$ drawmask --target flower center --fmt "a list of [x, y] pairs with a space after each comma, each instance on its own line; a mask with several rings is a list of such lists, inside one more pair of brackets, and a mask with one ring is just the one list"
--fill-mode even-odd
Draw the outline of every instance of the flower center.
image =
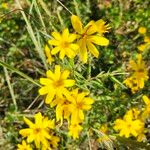
[[34, 133], [37, 134], [42, 130], [39, 128], [35, 128]]
[[63, 80], [59, 80], [55, 82], [54, 81], [54, 86], [55, 88], [63, 86], [64, 82], [63, 84]]
[[138, 70], [139, 73], [143, 73], [144, 72], [144, 68], [143, 70], [142, 68]]
[[77, 107], [78, 109], [82, 109], [83, 105], [83, 103], [81, 102], [79, 103], [77, 103]]
[[69, 42], [63, 41], [61, 45], [63, 49], [64, 48], [68, 48], [69, 46]]

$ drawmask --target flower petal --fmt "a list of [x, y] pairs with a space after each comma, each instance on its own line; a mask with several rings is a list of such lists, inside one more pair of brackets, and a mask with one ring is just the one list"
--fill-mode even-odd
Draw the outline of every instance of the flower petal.
[[93, 35], [95, 36], [90, 36], [89, 39], [89, 41], [98, 45], [105, 46], [107, 46], [109, 44], [109, 40], [107, 38], [100, 36], [99, 36]]
[[89, 51], [97, 58], [98, 58], [99, 54], [99, 52], [95, 46], [90, 42], [87, 42], [87, 46]]
[[56, 91], [55, 90], [51, 90], [51, 92], [47, 94], [45, 101], [46, 104], [50, 104], [52, 101], [55, 95]]
[[48, 93], [49, 91], [48, 86], [44, 86], [40, 88], [39, 91], [38, 91], [40, 95], [44, 95]]
[[82, 26], [82, 24], [79, 17], [75, 15], [72, 15], [71, 18], [71, 22], [73, 27], [75, 31], [81, 34], [83, 29]]
[[70, 73], [70, 71], [68, 70], [64, 70], [63, 73], [62, 72], [60, 79], [61, 77], [61, 80], [67, 79]]
[[53, 55], [57, 54], [60, 50], [60, 47], [56, 47], [51, 50], [51, 54]]
[[48, 40], [48, 43], [51, 45], [57, 46], [61, 43], [60, 42], [54, 39], [52, 40]]
[[70, 79], [66, 79], [68, 80], [64, 80], [64, 86], [66, 87], [70, 87], [74, 85], [75, 83], [75, 81]]
[[60, 79], [61, 71], [60, 72], [61, 69], [59, 65], [55, 65], [55, 81], [59, 80]]
[[84, 64], [85, 63], [87, 62], [88, 55], [87, 53], [86, 42], [85, 41], [81, 39], [79, 42], [80, 50], [79, 48], [80, 57]]
[[57, 40], [59, 40], [57, 41], [61, 40], [61, 36], [59, 32], [52, 32], [52, 36]]
[[63, 30], [62, 36], [63, 40], [67, 41], [69, 36], [69, 32], [68, 28], [67, 28]]

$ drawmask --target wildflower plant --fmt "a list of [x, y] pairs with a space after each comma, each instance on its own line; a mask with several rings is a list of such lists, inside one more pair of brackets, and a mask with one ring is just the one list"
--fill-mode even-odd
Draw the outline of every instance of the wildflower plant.
[[[51, 3], [46, 0], [32, 1], [27, 2], [15, 0], [15, 4], [9, 8], [10, 3], [1, 2], [0, 9], [7, 13], [6, 16], [15, 13], [14, 20], [14, 26], [11, 33], [11, 26], [5, 29], [5, 15], [0, 16], [0, 31], [8, 31], [6, 35], [1, 32], [0, 42], [3, 52], [8, 51], [7, 57], [2, 56], [0, 51], [0, 64], [3, 68], [4, 75], [6, 82], [0, 77], [0, 94], [4, 92], [4, 97], [0, 101], [0, 109], [3, 105], [3, 100], [11, 97], [13, 101], [13, 105], [9, 105], [9, 99], [5, 106], [8, 106], [7, 112], [4, 112], [5, 108], [0, 110], [0, 113], [5, 116], [0, 127], [0, 138], [2, 142], [8, 140], [13, 141], [13, 149], [22, 150], [28, 150], [77, 149], [107, 149], [109, 150], [126, 148], [129, 149], [143, 149], [144, 145], [149, 150], [149, 128], [150, 110], [149, 87], [149, 48], [150, 44], [149, 27], [142, 19], [141, 14], [149, 15], [149, 11], [145, 11], [141, 13], [143, 5], [137, 7], [140, 12], [139, 14], [137, 10], [131, 9], [137, 14], [137, 19], [131, 11], [132, 21], [127, 20], [130, 18], [125, 11], [128, 11], [128, 7], [134, 6], [137, 1], [131, 2], [119, 1], [118, 4], [113, 1], [100, 2], [96, 1], [89, 1], [83, 2], [75, 0], [71, 2], [67, 1], [52, 1]], [[10, 34], [18, 35], [17, 40], [12, 37], [7, 41]], [[16, 16], [20, 17], [19, 13], [21, 13], [23, 18], [19, 24]], [[16, 74], [20, 75], [24, 79], [13, 78]], [[7, 124], [10, 131], [3, 136], [7, 130]], [[13, 70], [12, 74], [6, 69]], [[120, 9], [115, 9], [117, 4]], [[28, 34], [22, 25], [26, 27]], [[16, 133], [16, 127], [20, 129]], [[9, 96], [7, 89], [11, 92]], [[142, 27], [138, 27], [141, 22]], [[6, 24], [10, 24], [8, 20]], [[20, 90], [24, 87], [24, 91]], [[4, 142], [4, 146], [8, 142]], [[139, 22], [138, 17], [141, 18]], [[17, 92], [21, 94], [14, 94]], [[9, 11], [10, 8], [14, 9]], [[58, 4], [59, 6], [55, 9]]]

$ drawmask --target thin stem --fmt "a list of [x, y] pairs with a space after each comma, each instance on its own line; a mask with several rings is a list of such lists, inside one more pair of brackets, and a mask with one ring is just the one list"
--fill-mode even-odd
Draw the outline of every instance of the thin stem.
[[63, 4], [63, 3], [58, 0], [56, 1], [63, 7], [72, 15], [74, 14]]
[[10, 82], [10, 78], [7, 70], [5, 66], [4, 68], [3, 66], [6, 79], [6, 83], [7, 82], [10, 93], [15, 107], [15, 110], [17, 110], [17, 105], [15, 96], [13, 88]]

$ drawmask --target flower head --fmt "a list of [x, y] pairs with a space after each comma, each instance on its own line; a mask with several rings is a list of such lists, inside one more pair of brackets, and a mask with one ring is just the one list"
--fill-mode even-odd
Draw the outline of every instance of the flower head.
[[71, 124], [79, 123], [83, 121], [84, 119], [84, 111], [86, 110], [90, 110], [94, 101], [92, 98], [86, 96], [89, 94], [87, 92], [83, 92], [79, 93], [78, 89], [76, 89], [72, 91], [71, 94], [65, 93], [65, 95], [68, 100], [71, 104], [72, 111], [71, 118]]
[[117, 119], [115, 122], [114, 128], [116, 131], [120, 131], [119, 135], [121, 136], [125, 136], [127, 138], [131, 136], [131, 135], [135, 137], [137, 137], [139, 134], [140, 133], [142, 132], [144, 127], [144, 123], [140, 120], [139, 119], [135, 119], [134, 113], [133, 112], [135, 111], [131, 111], [129, 110], [125, 115], [123, 118], [124, 119]]
[[48, 63], [50, 64], [55, 60], [52, 58], [51, 51], [48, 45], [45, 45], [45, 55], [46, 53]]
[[79, 48], [77, 44], [73, 43], [74, 42], [76, 38], [76, 34], [70, 34], [68, 29], [67, 28], [63, 30], [62, 35], [58, 32], [53, 32], [52, 35], [54, 39], [48, 41], [49, 44], [55, 46], [51, 51], [51, 54], [54, 55], [58, 53], [59, 51], [59, 58], [62, 59], [63, 59], [66, 54], [69, 58], [74, 58], [78, 51], [78, 47]]
[[82, 126], [78, 125], [80, 124], [74, 123], [76, 124], [71, 124], [69, 127], [69, 133], [68, 134], [74, 138], [72, 139], [76, 139], [79, 138], [79, 134], [82, 130], [83, 129]]
[[145, 27], [140, 27], [138, 30], [139, 33], [141, 34], [145, 34], [147, 30]]
[[17, 150], [32, 150], [31, 146], [25, 142], [25, 139], [24, 141], [23, 139], [22, 144], [18, 144], [17, 147], [18, 147]]
[[124, 82], [130, 89], [131, 87], [132, 92], [134, 93], [140, 89], [142, 89], [144, 86], [144, 82], [148, 80], [149, 76], [148, 78], [148, 73], [145, 63], [142, 59], [142, 55], [140, 54], [138, 54], [137, 57], [137, 61], [135, 62], [134, 60], [130, 60], [130, 67], [133, 72], [130, 77], [127, 78]]
[[145, 119], [149, 117], [150, 117], [150, 99], [145, 95], [142, 97], [145, 104], [145, 107], [143, 112], [142, 117]]
[[97, 32], [101, 35], [102, 35], [110, 30], [111, 26], [110, 28], [109, 24], [105, 24], [107, 23], [103, 20], [101, 19], [95, 22], [93, 20], [93, 25], [92, 23], [93, 27], [95, 27]]
[[75, 83], [75, 81], [70, 79], [67, 79], [70, 73], [70, 71], [69, 70], [65, 70], [62, 72], [61, 73], [61, 69], [59, 65], [57, 65], [56, 64], [54, 73], [50, 70], [49, 70], [46, 72], [47, 78], [40, 78], [40, 83], [44, 86], [39, 89], [39, 93], [40, 95], [44, 95], [47, 94], [45, 102], [48, 104], [50, 104], [54, 98], [55, 95], [59, 97], [62, 97], [62, 94], [66, 91], [66, 87], [70, 87], [74, 85]]
[[27, 142], [30, 143], [34, 141], [36, 148], [40, 148], [43, 144], [45, 148], [46, 147], [50, 146], [49, 145], [48, 140], [52, 139], [51, 138], [50, 131], [52, 129], [54, 129], [54, 120], [48, 120], [48, 119], [46, 116], [45, 118], [40, 114], [42, 113], [37, 113], [37, 115], [36, 113], [34, 117], [35, 119], [35, 123], [31, 122], [30, 120], [25, 117], [24, 118], [25, 123], [29, 126], [29, 128], [23, 129], [21, 129], [19, 133], [24, 137], [27, 137]]
[[71, 122], [69, 121], [70, 117], [70, 116], [72, 112], [72, 106], [70, 102], [64, 97], [60, 98], [61, 97], [57, 97], [56, 100], [55, 98], [51, 104], [51, 108], [52, 107], [56, 106], [56, 121], [60, 121], [59, 120], [61, 121], [61, 126], [63, 122], [63, 119], [67, 119], [68, 122]]
[[[100, 28], [99, 28], [96, 26], [100, 24], [99, 22], [94, 24], [94, 21], [89, 22], [83, 29], [83, 27], [82, 22], [81, 24], [80, 18], [74, 15], [72, 15], [71, 19], [72, 25], [74, 29], [77, 33], [78, 35], [77, 40], [78, 40], [77, 42], [79, 46], [79, 54], [81, 58], [81, 59], [85, 64], [87, 61], [88, 56], [87, 52], [88, 53], [87, 51], [89, 50], [91, 54], [92, 53], [97, 59], [99, 55], [99, 52], [95, 46], [94, 45], [94, 44], [103, 46], [107, 46], [109, 44], [109, 40], [104, 37], [100, 35], [96, 35], [95, 33], [99, 31], [100, 31]], [[103, 31], [103, 33], [107, 31], [105, 29], [102, 31], [102, 28], [101, 31], [102, 33]], [[104, 25], [103, 25], [104, 27], [106, 26]], [[102, 22], [101, 24], [103, 24]]]

